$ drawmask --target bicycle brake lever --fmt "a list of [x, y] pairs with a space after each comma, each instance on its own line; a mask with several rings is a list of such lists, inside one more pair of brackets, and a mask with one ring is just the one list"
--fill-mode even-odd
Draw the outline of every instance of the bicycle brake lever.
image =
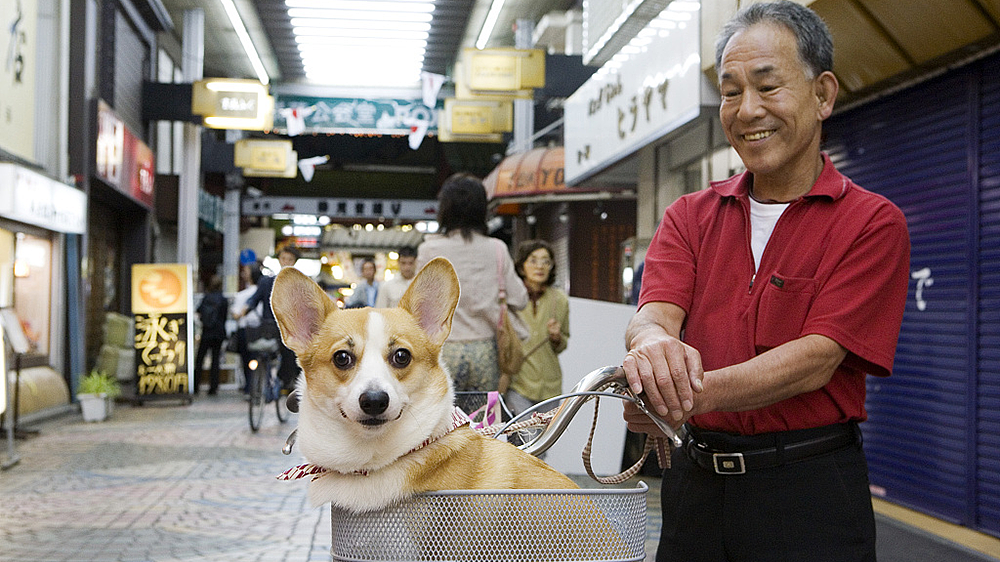
[[636, 399], [635, 404], [645, 415], [651, 419], [654, 423], [667, 437], [671, 441], [675, 447], [683, 447], [683, 438], [664, 420], [649, 410], [642, 399], [642, 395], [636, 397], [633, 393], [633, 397]]
[[297, 428], [292, 431], [288, 438], [286, 440], [285, 444], [282, 449], [282, 453], [285, 455], [289, 455], [292, 451], [295, 442], [297, 437]]

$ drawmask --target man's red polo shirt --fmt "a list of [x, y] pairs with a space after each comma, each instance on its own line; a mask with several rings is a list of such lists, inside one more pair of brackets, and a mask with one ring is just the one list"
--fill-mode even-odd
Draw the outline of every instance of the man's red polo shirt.
[[741, 363], [767, 350], [804, 335], [818, 334], [830, 337], [848, 350], [848, 355], [825, 387], [755, 410], [740, 412], [716, 412], [693, 417], [692, 424], [705, 429], [750, 434], [805, 428], [865, 419], [865, 374], [890, 375], [909, 284], [909, 237], [903, 213], [886, 198], [862, 189], [837, 171], [824, 153], [825, 168], [809, 193], [790, 204], [778, 221], [763, 254], [756, 275], [750, 245], [749, 172], [712, 184], [711, 188], [683, 196], [667, 209], [646, 255], [639, 306], [652, 301], [672, 302], [686, 310], [683, 340], [700, 351], [705, 371]]

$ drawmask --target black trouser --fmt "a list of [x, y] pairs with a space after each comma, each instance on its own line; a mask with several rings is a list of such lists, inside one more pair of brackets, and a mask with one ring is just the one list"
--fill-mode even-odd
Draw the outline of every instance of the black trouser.
[[675, 450], [671, 459], [672, 467], [664, 472], [661, 493], [663, 524], [656, 562], [803, 561], [875, 561], [875, 525], [865, 459], [859, 441], [828, 453], [776, 467], [749, 470], [744, 474], [721, 475], [696, 465], [683, 448]]
[[217, 392], [219, 384], [220, 374], [221, 350], [224, 340], [218, 339], [208, 339], [202, 338], [199, 342], [196, 354], [195, 363], [195, 374], [196, 378], [195, 385], [195, 393], [197, 393], [205, 356], [207, 352], [211, 352], [210, 361], [210, 387], [209, 392], [213, 394]]

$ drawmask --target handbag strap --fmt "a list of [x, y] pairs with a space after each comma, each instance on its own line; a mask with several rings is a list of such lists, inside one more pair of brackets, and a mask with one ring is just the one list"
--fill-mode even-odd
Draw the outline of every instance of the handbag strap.
[[500, 306], [500, 311], [497, 329], [500, 330], [503, 324], [506, 310], [506, 298], [505, 281], [503, 273], [503, 258], [502, 260], [503, 244], [498, 240], [496, 244], [497, 280], [498, 278], [498, 302]]

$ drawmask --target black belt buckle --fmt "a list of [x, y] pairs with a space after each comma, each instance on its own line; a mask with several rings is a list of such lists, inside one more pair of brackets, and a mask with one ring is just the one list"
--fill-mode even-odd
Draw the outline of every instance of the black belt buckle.
[[742, 453], [713, 453], [712, 457], [715, 473], [722, 475], [734, 475], [745, 474], [746, 470], [743, 455]]

